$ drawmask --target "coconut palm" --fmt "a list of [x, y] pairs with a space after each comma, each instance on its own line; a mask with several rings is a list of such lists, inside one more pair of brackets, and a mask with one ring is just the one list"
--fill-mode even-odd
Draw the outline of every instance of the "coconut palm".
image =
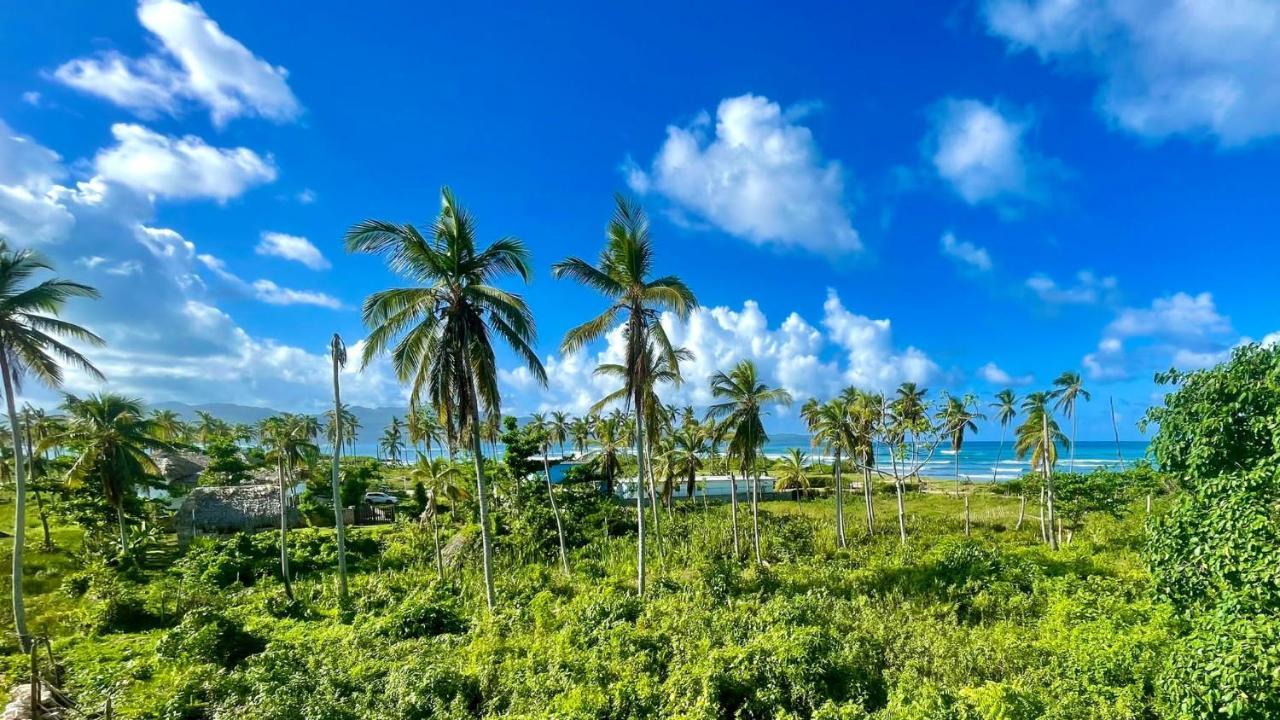
[[430, 459], [419, 452], [417, 461], [411, 469], [409, 474], [412, 481], [423, 486], [427, 492], [428, 504], [424, 511], [429, 516], [432, 526], [436, 562], [438, 575], [443, 579], [444, 573], [438, 523], [439, 499], [443, 497], [450, 500], [451, 514], [457, 502], [469, 496], [461, 474], [456, 465], [441, 458]]
[[808, 462], [808, 456], [797, 448], [790, 448], [779, 464], [775, 465], [772, 470], [776, 477], [774, 491], [794, 490], [797, 503], [802, 499], [802, 491], [810, 489]]
[[398, 417], [393, 416], [391, 422], [386, 428], [379, 442], [379, 450], [384, 453], [386, 458], [398, 465], [404, 448], [403, 438], [402, 423]]
[[336, 408], [326, 411], [323, 416], [325, 420], [324, 431], [324, 439], [336, 450], [343, 446], [347, 446], [353, 449], [357, 430], [359, 426], [358, 420], [347, 404], [341, 402]]
[[[65, 430], [65, 422], [61, 416], [50, 416], [43, 409], [34, 407], [27, 402], [20, 413], [20, 417], [25, 443], [23, 450], [29, 461], [29, 488], [35, 500], [42, 531], [42, 549], [51, 553], [54, 549], [49, 522], [49, 513], [44, 501], [44, 495], [48, 461], [51, 456], [57, 455], [60, 449], [51, 438], [55, 438]], [[37, 452], [37, 447], [44, 448]]]
[[793, 401], [790, 393], [782, 388], [772, 388], [760, 381], [755, 364], [749, 360], [741, 360], [729, 373], [717, 372], [711, 377], [711, 396], [721, 401], [709, 407], [708, 416], [714, 418], [725, 418], [733, 428], [734, 438], [729, 451], [739, 459], [744, 475], [751, 471], [753, 543], [757, 565], [763, 563], [760, 548], [758, 510], [759, 498], [759, 477], [758, 458], [768, 438], [761, 419], [769, 405], [788, 405]]
[[164, 441], [172, 443], [181, 441], [186, 436], [187, 430], [186, 424], [182, 421], [180, 416], [175, 410], [157, 410], [152, 411], [149, 416], [155, 435]]
[[1077, 372], [1067, 371], [1054, 380], [1055, 389], [1050, 393], [1050, 397], [1056, 400], [1054, 407], [1055, 412], [1062, 411], [1065, 417], [1071, 420], [1071, 429], [1069, 459], [1069, 471], [1074, 472], [1075, 441], [1076, 437], [1077, 420], [1076, 405], [1079, 400], [1090, 401], [1092, 396], [1083, 386], [1082, 378]]
[[868, 535], [873, 536], [875, 532], [875, 512], [873, 488], [873, 471], [876, 465], [875, 452], [875, 440], [877, 425], [881, 418], [883, 401], [880, 396], [860, 391], [851, 387], [843, 391], [841, 397], [846, 401], [849, 426], [849, 454], [862, 470], [864, 505]]
[[569, 434], [572, 439], [577, 455], [581, 456], [586, 454], [588, 445], [592, 436], [592, 428], [597, 420], [589, 417], [579, 417], [573, 419], [569, 428]]
[[1042, 536], [1053, 548], [1057, 550], [1057, 540], [1053, 529], [1055, 521], [1053, 471], [1057, 461], [1059, 444], [1069, 446], [1069, 441], [1061, 431], [1049, 408], [1049, 402], [1052, 398], [1051, 394], [1046, 392], [1029, 393], [1021, 405], [1027, 419], [1015, 431], [1015, 453], [1020, 460], [1030, 454], [1032, 471], [1041, 471], [1044, 482], [1042, 490], [1041, 518]]
[[434, 459], [433, 449], [436, 444], [441, 442], [442, 430], [437, 416], [427, 407], [410, 408], [407, 418], [406, 429], [410, 442], [415, 448], [420, 444], [424, 446], [428, 459]]
[[14, 250], [0, 237], [0, 370], [7, 407], [13, 454], [15, 496], [12, 568], [11, 579], [15, 629], [23, 651], [29, 650], [31, 639], [27, 631], [22, 583], [26, 518], [26, 471], [21, 440], [23, 433], [16, 407], [16, 394], [28, 374], [52, 389], [62, 387], [63, 365], [74, 367], [99, 380], [105, 378], [83, 354], [63, 342], [67, 339], [98, 347], [104, 343], [97, 335], [77, 325], [58, 318], [66, 303], [73, 298], [98, 298], [98, 292], [90, 286], [60, 278], [46, 279], [33, 284], [33, 277], [53, 270], [52, 265], [40, 254], [28, 249]]
[[558, 445], [559, 453], [563, 460], [564, 454], [564, 446], [568, 439], [573, 420], [568, 413], [561, 411], [552, 411], [550, 415], [550, 422], [548, 428], [550, 441]]
[[735, 427], [729, 418], [719, 421], [709, 417], [705, 420], [708, 426], [709, 452], [713, 457], [718, 456], [720, 446], [725, 445], [728, 450], [725, 458], [726, 466], [730, 481], [730, 506], [732, 538], [734, 559], [737, 560], [741, 557], [740, 540], [737, 506], [738, 491], [737, 478], [733, 465], [733, 449], [735, 441]]
[[195, 438], [198, 443], [205, 447], [212, 439], [229, 435], [230, 431], [228, 424], [224, 421], [208, 412], [197, 410], [196, 414], [197, 418], [194, 429]]
[[675, 475], [686, 478], [686, 496], [691, 499], [695, 490], [697, 472], [704, 464], [703, 458], [708, 448], [708, 433], [706, 428], [692, 418], [688, 416], [672, 437], [673, 443], [671, 451], [671, 468]]
[[486, 598], [491, 609], [496, 601], [493, 584], [492, 551], [481, 442], [482, 411], [497, 415], [500, 405], [493, 336], [507, 342], [541, 385], [546, 383], [546, 373], [533, 347], [537, 335], [532, 313], [522, 297], [489, 284], [511, 274], [527, 282], [530, 274], [528, 249], [515, 237], [501, 238], [485, 248], [477, 248], [474, 218], [462, 208], [449, 188], [442, 189], [442, 209], [427, 239], [412, 225], [370, 220], [355, 225], [346, 235], [347, 250], [386, 255], [391, 268], [414, 282], [414, 286], [378, 291], [365, 300], [362, 319], [370, 329], [361, 363], [366, 366], [380, 355], [389, 354], [398, 379], [410, 383], [411, 401], [425, 399], [435, 408], [450, 440], [469, 433], [475, 474]]
[[346, 365], [348, 358], [345, 344], [338, 333], [333, 333], [330, 343], [334, 405], [330, 415], [333, 423], [330, 439], [333, 450], [331, 460], [331, 491], [335, 520], [335, 530], [338, 554], [339, 584], [339, 593], [340, 603], [345, 607], [348, 601], [348, 596], [344, 516], [344, 505], [341, 497], [339, 475], [341, 437], [343, 437], [343, 408], [340, 395], [340, 369]]
[[[615, 198], [615, 213], [607, 228], [607, 242], [596, 266], [574, 256], [553, 265], [553, 276], [574, 280], [601, 293], [610, 305], [598, 316], [570, 330], [563, 339], [561, 349], [564, 354], [576, 352], [602, 337], [620, 323], [624, 326], [624, 358], [622, 364], [627, 371], [623, 389], [636, 413], [635, 447], [637, 455], [638, 481], [646, 476], [644, 417], [645, 393], [650, 388], [651, 360], [654, 354], [665, 357], [669, 368], [678, 372], [679, 359], [659, 320], [662, 312], [667, 310], [683, 321], [697, 305], [695, 296], [682, 280], [672, 275], [650, 279], [653, 268], [653, 247], [647, 219], [641, 208], [619, 195]], [[637, 566], [638, 592], [643, 596], [645, 588], [643, 493], [637, 491]]]
[[101, 394], [81, 399], [71, 395], [66, 396], [63, 405], [69, 419], [60, 434], [45, 439], [38, 451], [54, 446], [68, 448], [75, 458], [66, 475], [66, 483], [72, 488], [91, 482], [99, 487], [103, 498], [115, 513], [122, 557], [128, 557], [128, 545], [125, 516], [125, 501], [135, 494], [137, 485], [158, 486], [160, 471], [148, 453], [157, 450], [172, 449], [171, 444], [160, 438], [153, 422], [143, 414], [142, 401], [113, 394]]
[[835, 492], [836, 536], [838, 547], [845, 547], [847, 543], [844, 520], [843, 499], [842, 458], [850, 444], [850, 431], [846, 403], [838, 399], [822, 403], [812, 398], [802, 407], [801, 416], [810, 432], [812, 445], [833, 456], [833, 483]]
[[[315, 434], [314, 418], [290, 414], [268, 418], [261, 423], [261, 437], [267, 452], [267, 459], [276, 463], [278, 482], [278, 494], [280, 509], [280, 557], [281, 571], [287, 597], [290, 601], [294, 600], [289, 567], [288, 544], [289, 516], [289, 497], [291, 484], [296, 482], [296, 470], [319, 452], [314, 442]], [[337, 497], [334, 504], [339, 504]]]
[[563, 571], [568, 575], [569, 569], [564, 532], [559, 509], [555, 499], [552, 482], [549, 470], [549, 462], [548, 457], [553, 429], [552, 423], [544, 413], [534, 413], [530, 422], [531, 429], [538, 436], [541, 449], [544, 468], [544, 476], [549, 500], [556, 526], [560, 558]]
[[954, 478], [959, 481], [959, 466], [960, 456], [967, 434], [971, 432], [976, 434], [978, 429], [975, 420], [984, 420], [987, 416], [974, 410], [978, 400], [972, 394], [959, 397], [949, 394], [936, 416], [949, 440], [954, 462]]
[[617, 416], [596, 417], [593, 430], [595, 444], [589, 453], [584, 453], [583, 460], [605, 477], [605, 493], [609, 498], [613, 498], [615, 478], [621, 469], [621, 460], [626, 450], [627, 442], [625, 429]]
[[1018, 413], [1017, 404], [1018, 400], [1013, 390], [1006, 388], [996, 394], [994, 402], [989, 405], [995, 412], [995, 419], [1000, 423], [1002, 431], [1001, 438], [993, 471], [992, 482], [997, 481], [997, 472], [1006, 439], [1007, 429], [1011, 422], [1016, 418]]

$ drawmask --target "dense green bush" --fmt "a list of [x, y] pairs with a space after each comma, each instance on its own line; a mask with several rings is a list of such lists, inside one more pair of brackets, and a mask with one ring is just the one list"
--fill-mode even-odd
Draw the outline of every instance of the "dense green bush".
[[223, 668], [233, 667], [249, 656], [261, 652], [265, 647], [265, 642], [257, 636], [244, 630], [240, 624], [220, 612], [208, 609], [200, 609], [187, 614], [178, 625], [166, 632], [157, 646], [157, 653], [162, 657], [213, 664]]

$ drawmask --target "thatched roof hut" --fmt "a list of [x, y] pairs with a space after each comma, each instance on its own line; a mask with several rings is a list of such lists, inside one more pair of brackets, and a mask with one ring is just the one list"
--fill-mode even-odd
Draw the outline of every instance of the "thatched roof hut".
[[193, 487], [198, 484], [199, 475], [208, 467], [208, 458], [197, 452], [160, 450], [153, 453], [153, 458], [163, 477], [171, 486], [178, 486]]
[[[176, 513], [174, 521], [180, 545], [185, 545], [192, 537], [204, 534], [225, 534], [241, 531], [275, 528], [279, 526], [280, 516], [279, 490], [276, 485], [259, 484], [219, 487], [199, 487], [192, 490], [184, 499]], [[300, 525], [300, 517], [295, 506], [290, 503], [288, 510], [290, 527]]]

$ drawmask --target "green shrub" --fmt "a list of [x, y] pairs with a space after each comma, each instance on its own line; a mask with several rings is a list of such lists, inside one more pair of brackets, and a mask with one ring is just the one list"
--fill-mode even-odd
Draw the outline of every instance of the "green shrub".
[[249, 656], [261, 652], [265, 647], [265, 642], [260, 638], [246, 631], [239, 623], [216, 611], [205, 609], [191, 612], [176, 626], [168, 631], [157, 646], [157, 653], [163, 657], [209, 663], [225, 668], [232, 668]]

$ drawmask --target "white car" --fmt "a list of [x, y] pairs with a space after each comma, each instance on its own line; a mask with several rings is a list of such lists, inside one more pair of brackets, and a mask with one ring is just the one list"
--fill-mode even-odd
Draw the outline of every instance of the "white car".
[[375, 491], [371, 491], [366, 493], [364, 497], [365, 502], [372, 505], [393, 505], [398, 503], [398, 498], [387, 493]]

